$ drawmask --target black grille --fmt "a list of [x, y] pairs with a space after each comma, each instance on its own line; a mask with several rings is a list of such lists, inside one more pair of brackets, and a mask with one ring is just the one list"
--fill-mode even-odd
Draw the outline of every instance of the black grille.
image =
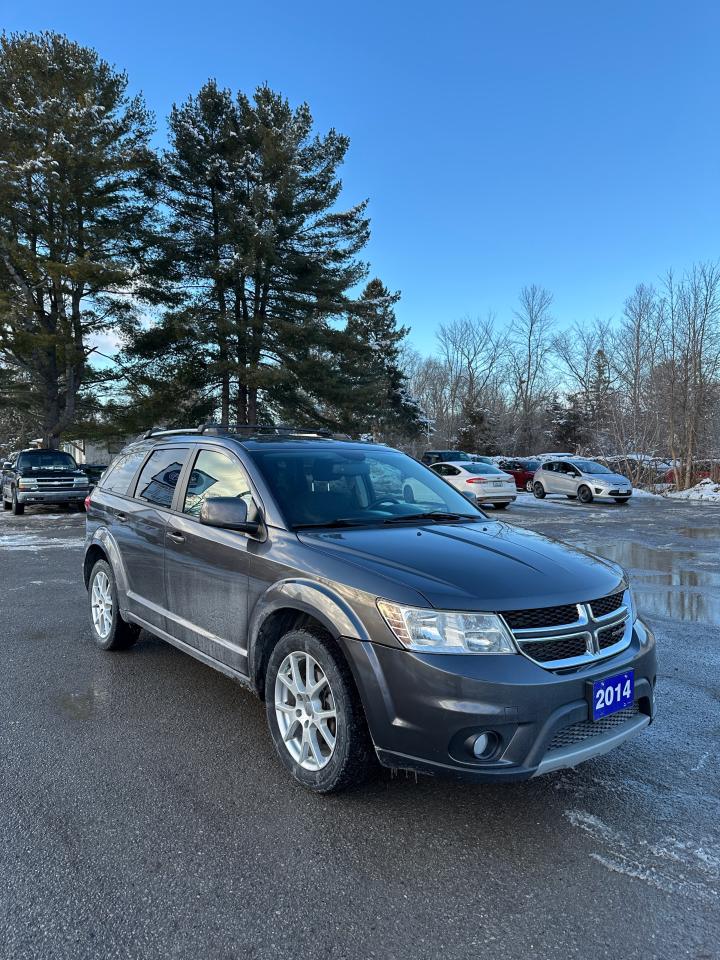
[[604, 629], [598, 632], [598, 640], [599, 648], [603, 650], [618, 643], [623, 639], [625, 631], [625, 622]]
[[513, 630], [540, 628], [570, 624], [578, 622], [578, 613], [576, 605], [565, 605], [560, 606], [511, 611], [504, 611], [502, 615], [509, 627]]
[[543, 663], [583, 656], [587, 651], [586, 638], [583, 634], [571, 637], [541, 641], [520, 643], [521, 649], [526, 655], [539, 662]]
[[639, 714], [639, 706], [637, 700], [633, 705], [596, 721], [588, 720], [576, 722], [558, 731], [554, 736], [549, 746], [548, 751], [558, 750], [611, 731]]
[[622, 605], [624, 593], [620, 592], [613, 595], [607, 596], [590, 602], [590, 606], [594, 617], [601, 617], [609, 614], [616, 610]]

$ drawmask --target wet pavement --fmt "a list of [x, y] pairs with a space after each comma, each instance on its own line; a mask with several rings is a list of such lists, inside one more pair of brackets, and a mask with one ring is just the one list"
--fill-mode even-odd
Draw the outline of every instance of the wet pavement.
[[0, 956], [11, 958], [252, 958], [285, 956], [318, 958], [640, 958], [720, 958], [720, 582], [720, 507], [640, 499], [625, 507], [519, 499], [502, 519], [596, 550], [628, 566], [638, 601], [658, 637], [660, 714], [648, 732], [606, 757], [523, 784], [477, 787], [387, 774], [360, 792], [330, 798], [313, 797], [289, 782], [273, 755], [261, 704], [234, 683], [147, 635], [127, 654], [105, 654], [91, 644], [80, 570], [84, 518], [70, 513], [29, 512], [22, 518], [0, 515], [0, 825]]

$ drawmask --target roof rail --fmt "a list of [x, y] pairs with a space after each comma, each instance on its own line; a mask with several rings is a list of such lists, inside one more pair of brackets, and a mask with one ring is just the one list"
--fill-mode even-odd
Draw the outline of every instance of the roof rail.
[[152, 427], [143, 433], [141, 439], [147, 439], [154, 436], [169, 435], [178, 435], [201, 432], [196, 427], [188, 428], [182, 428], [166, 429], [158, 427]]
[[196, 431], [201, 434], [228, 435], [263, 435], [320, 437], [330, 439], [340, 436], [328, 428], [324, 427], [315, 428], [311, 427], [302, 427], [284, 424], [247, 424], [225, 425], [210, 422], [202, 425]]

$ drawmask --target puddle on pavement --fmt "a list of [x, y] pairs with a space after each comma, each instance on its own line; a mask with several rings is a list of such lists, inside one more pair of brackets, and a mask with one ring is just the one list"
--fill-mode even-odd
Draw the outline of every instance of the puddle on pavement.
[[62, 711], [74, 719], [85, 720], [89, 718], [109, 702], [108, 692], [104, 690], [94, 689], [81, 693], [69, 693], [59, 696], [59, 703]]
[[[621, 564], [629, 573], [639, 612], [682, 621], [720, 624], [720, 565], [715, 565], [716, 554], [711, 555], [696, 551], [652, 548], [646, 545], [621, 541], [594, 543], [584, 541], [580, 547]], [[688, 536], [698, 536], [698, 528], [689, 528]]]

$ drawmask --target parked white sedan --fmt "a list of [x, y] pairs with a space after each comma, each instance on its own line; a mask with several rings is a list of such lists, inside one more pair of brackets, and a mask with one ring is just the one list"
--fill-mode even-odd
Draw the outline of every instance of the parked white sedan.
[[516, 485], [514, 477], [491, 464], [473, 461], [471, 462], [442, 462], [431, 465], [431, 469], [438, 473], [462, 493], [473, 495], [478, 504], [490, 504], [499, 509], [505, 509], [517, 496]]

